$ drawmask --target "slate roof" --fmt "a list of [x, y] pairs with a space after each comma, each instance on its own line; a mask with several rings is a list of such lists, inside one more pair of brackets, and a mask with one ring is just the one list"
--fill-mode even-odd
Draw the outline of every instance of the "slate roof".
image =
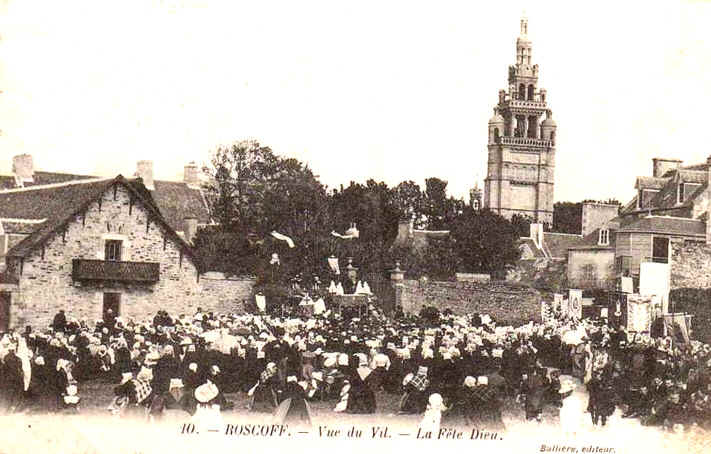
[[101, 180], [90, 180], [83, 183], [6, 192], [0, 191], [0, 218], [33, 219], [31, 220], [49, 219], [62, 214], [68, 208], [78, 201], [84, 200], [106, 185], [112, 179], [103, 179]]
[[550, 232], [544, 232], [543, 246], [548, 256], [557, 259], [566, 259], [568, 254], [567, 252], [569, 248], [578, 245], [582, 243], [583, 239], [581, 235]]
[[666, 185], [670, 178], [663, 178], [644, 176], [638, 176], [636, 182], [635, 189], [651, 189], [660, 190]]
[[[42, 185], [61, 183], [70, 181], [97, 178], [92, 176], [53, 172], [35, 171], [34, 173], [32, 182], [24, 182], [22, 186], [27, 187]], [[17, 188], [14, 175], [0, 175], [0, 190], [11, 189]]]
[[[89, 191], [99, 181], [104, 182], [112, 179], [68, 174], [36, 171], [33, 183], [25, 183], [25, 188], [19, 190], [15, 187], [14, 176], [0, 176], [0, 218], [31, 219], [47, 219], [68, 201], [80, 196], [85, 191]], [[162, 216], [175, 231], [184, 231], [184, 218], [196, 218], [200, 224], [208, 224], [210, 220], [208, 209], [200, 189], [189, 187], [186, 183], [156, 180], [150, 194]], [[62, 183], [56, 186], [42, 187], [38, 186]]]
[[[149, 211], [152, 221], [161, 225], [165, 230], [170, 238], [186, 253], [192, 257], [197, 267], [200, 268], [200, 263], [197, 259], [190, 245], [182, 239], [161, 215], [150, 194], [139, 180], [128, 180], [120, 175], [113, 179], [99, 181], [91, 183], [69, 185], [51, 189], [62, 189], [61, 192], [52, 192], [53, 198], [44, 198], [48, 205], [56, 211], [47, 217], [47, 221], [43, 223], [32, 233], [8, 251], [7, 256], [16, 257], [24, 257], [41, 245], [55, 233], [59, 231], [115, 184], [121, 185], [129, 190], [136, 199], [140, 203]], [[38, 191], [23, 191], [12, 193], [0, 193], [0, 197], [12, 195], [34, 193]], [[50, 207], [40, 206], [37, 211], [49, 212]]]
[[661, 216], [648, 216], [639, 219], [623, 227], [618, 231], [621, 233], [654, 233], [683, 236], [698, 237], [705, 237], [706, 231], [706, 226], [705, 222], [696, 219]]
[[159, 209], [163, 217], [174, 230], [179, 231], [184, 231], [184, 218], [196, 218], [200, 224], [206, 224], [210, 222], [210, 218], [204, 198], [200, 190], [189, 187], [185, 182], [154, 181], [154, 190], [150, 191], [152, 197]]

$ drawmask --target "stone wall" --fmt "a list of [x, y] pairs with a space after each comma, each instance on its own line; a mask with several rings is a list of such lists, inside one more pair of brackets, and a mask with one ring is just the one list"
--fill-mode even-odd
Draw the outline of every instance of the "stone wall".
[[671, 288], [711, 288], [711, 247], [701, 242], [695, 242], [688, 241], [684, 242], [671, 242], [672, 251], [671, 258]]
[[540, 321], [540, 293], [530, 287], [500, 282], [481, 283], [461, 282], [449, 282], [404, 280], [400, 296], [403, 310], [406, 314], [418, 314], [423, 306], [435, 306], [441, 311], [449, 308], [456, 314], [464, 314], [477, 312], [490, 314], [496, 321], [500, 323], [517, 325], [526, 323], [531, 320]]
[[226, 278], [222, 273], [209, 272], [200, 276], [199, 287], [199, 295], [198, 302], [203, 305], [202, 307], [213, 311], [225, 313], [240, 313], [244, 311], [243, 300], [249, 301], [253, 296], [253, 288], [256, 281], [254, 277], [250, 276], [230, 278]]
[[[104, 293], [121, 293], [119, 315], [136, 319], [151, 317], [161, 308], [171, 314], [192, 313], [198, 307], [208, 310], [220, 311], [238, 307], [234, 302], [241, 302], [251, 291], [252, 280], [230, 280], [198, 277], [197, 270], [189, 255], [180, 252], [179, 244], [166, 236], [166, 232], [154, 222], [148, 223], [148, 211], [136, 201], [131, 208], [130, 192], [119, 184], [115, 193], [111, 188], [103, 194], [101, 203], [92, 203], [84, 215], [77, 215], [68, 225], [65, 233], [56, 233], [44, 244], [44, 248], [38, 248], [24, 259], [19, 284], [13, 293], [10, 314], [10, 326], [22, 326], [29, 324], [41, 328], [47, 326], [57, 311], [62, 308], [69, 315], [94, 321], [102, 318]], [[160, 280], [155, 284], [132, 283], [89, 283], [72, 281], [72, 259], [104, 259], [104, 243], [106, 239], [121, 239], [123, 243], [121, 260], [127, 261], [160, 263]], [[19, 262], [14, 267], [19, 271]]]

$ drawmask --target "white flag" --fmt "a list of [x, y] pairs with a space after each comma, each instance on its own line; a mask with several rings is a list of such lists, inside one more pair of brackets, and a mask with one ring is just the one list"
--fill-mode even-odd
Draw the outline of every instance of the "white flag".
[[356, 238], [359, 236], [349, 234], [343, 235], [335, 231], [332, 231], [331, 234], [336, 237], [343, 239], [351, 239]]
[[275, 231], [272, 231], [271, 234], [273, 237], [279, 240], [286, 241], [290, 248], [294, 248], [295, 244], [293, 240], [289, 237]]

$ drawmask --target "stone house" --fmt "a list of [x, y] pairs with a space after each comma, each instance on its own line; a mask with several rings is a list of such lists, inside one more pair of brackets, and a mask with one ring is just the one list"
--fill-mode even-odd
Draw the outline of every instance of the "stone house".
[[250, 296], [252, 283], [244, 280], [228, 280], [204, 270], [189, 241], [199, 222], [208, 222], [207, 211], [198, 189], [191, 188], [185, 183], [165, 184], [146, 178], [96, 178], [62, 174], [35, 174], [32, 182], [18, 178], [0, 183], [15, 185], [0, 191], [0, 222], [3, 227], [5, 269], [0, 274], [0, 331], [29, 324], [38, 327], [45, 327], [60, 308], [69, 314], [92, 321], [102, 318], [109, 309], [122, 316], [144, 320], [163, 308], [172, 314], [191, 313], [197, 308], [225, 312], [235, 311], [237, 303]]
[[688, 287], [710, 287], [711, 283], [711, 225], [707, 220], [711, 173], [711, 158], [704, 164], [684, 166], [680, 160], [654, 158], [652, 176], [641, 176], [636, 179], [635, 186], [637, 195], [623, 207], [619, 215], [589, 234], [583, 244], [569, 248], [568, 274], [581, 276], [578, 282], [592, 277], [592, 286], [599, 288], [613, 288], [612, 283], [618, 276], [630, 276], [638, 286], [641, 263], [647, 262], [670, 263], [671, 288]]
[[[2, 259], [11, 248], [45, 222], [53, 212], [53, 204], [48, 202], [57, 193], [59, 197], [72, 185], [89, 183], [107, 179], [93, 176], [35, 170], [32, 156], [27, 154], [13, 156], [12, 175], [0, 175], [0, 263], [5, 263]], [[201, 189], [198, 166], [192, 162], [185, 165], [183, 181], [166, 181], [153, 179], [153, 161], [143, 160], [137, 163], [135, 176], [141, 178], [144, 186], [164, 219], [178, 234], [190, 241], [199, 227], [210, 223], [210, 218], [205, 198]]]

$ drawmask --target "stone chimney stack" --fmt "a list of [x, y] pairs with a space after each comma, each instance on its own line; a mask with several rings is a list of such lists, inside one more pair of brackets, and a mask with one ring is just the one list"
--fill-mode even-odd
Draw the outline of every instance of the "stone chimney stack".
[[192, 161], [184, 166], [184, 181], [188, 186], [193, 187], [200, 187], [199, 172], [197, 164], [193, 161]]
[[536, 246], [540, 249], [542, 248], [543, 239], [544, 235], [544, 227], [542, 223], [530, 223], [530, 237], [534, 242]]
[[198, 223], [198, 219], [190, 217], [186, 217], [184, 220], [184, 237], [187, 242], [192, 243], [195, 237], [197, 230]]
[[18, 183], [27, 182], [33, 182], [34, 171], [33, 164], [33, 160], [32, 155], [28, 154], [21, 154], [13, 157], [13, 173], [18, 181]]
[[681, 165], [682, 161], [677, 159], [653, 158], [653, 177], [662, 177], [667, 171], [672, 170], [678, 169]]
[[149, 190], [154, 190], [153, 169], [153, 161], [149, 160], [141, 160], [137, 162], [137, 168], [135, 176], [140, 177], [142, 180], [145, 187]]
[[[711, 210], [707, 209], [706, 232], [706, 244], [711, 246]], [[711, 155], [707, 159], [707, 196], [709, 196], [709, 200], [711, 200]]]

